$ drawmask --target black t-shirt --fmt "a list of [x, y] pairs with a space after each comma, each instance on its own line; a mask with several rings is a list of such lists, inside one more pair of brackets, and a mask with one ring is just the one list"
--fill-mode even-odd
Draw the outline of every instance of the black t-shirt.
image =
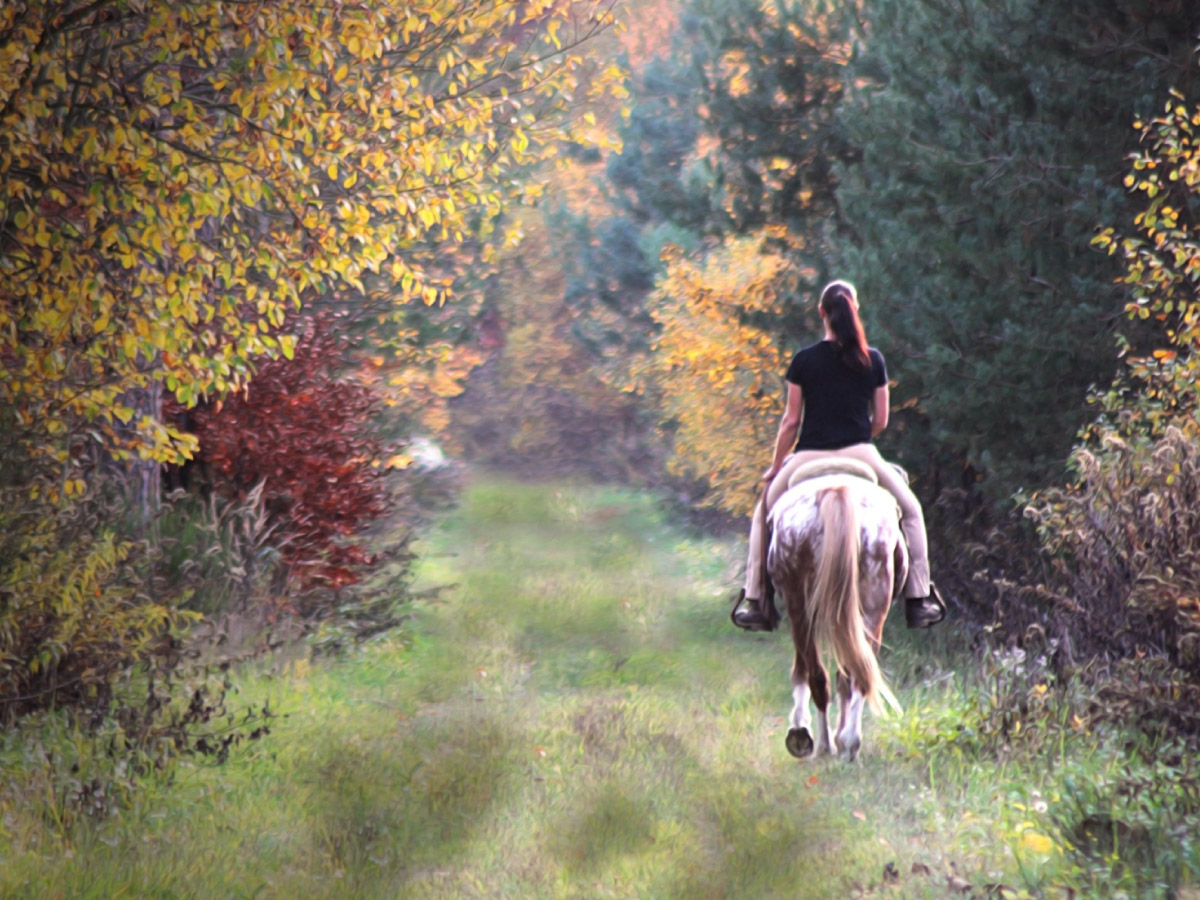
[[801, 387], [803, 397], [803, 422], [795, 450], [839, 448], [871, 441], [871, 410], [875, 390], [888, 382], [883, 356], [874, 348], [869, 348], [871, 366], [861, 373], [843, 361], [840, 348], [833, 341], [823, 340], [796, 353], [786, 373], [786, 380]]

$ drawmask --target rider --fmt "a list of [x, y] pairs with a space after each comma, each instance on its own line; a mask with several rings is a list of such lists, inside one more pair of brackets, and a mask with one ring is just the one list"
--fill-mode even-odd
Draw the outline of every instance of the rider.
[[859, 316], [856, 289], [846, 281], [833, 281], [822, 292], [818, 309], [825, 328], [825, 339], [797, 352], [788, 369], [786, 406], [778, 428], [772, 464], [763, 477], [767, 487], [752, 519], [745, 585], [738, 598], [733, 619], [738, 626], [751, 631], [773, 631], [777, 618], [764, 590], [763, 547], [766, 513], [787, 489], [789, 477], [803, 463], [830, 457], [850, 458], [867, 464], [876, 473], [880, 485], [894, 495], [900, 507], [901, 524], [910, 556], [910, 565], [903, 591], [909, 627], [929, 627], [944, 619], [945, 606], [930, 579], [925, 525], [920, 505], [901, 472], [884, 460], [871, 440], [888, 425], [889, 391], [884, 359], [877, 349], [868, 346]]

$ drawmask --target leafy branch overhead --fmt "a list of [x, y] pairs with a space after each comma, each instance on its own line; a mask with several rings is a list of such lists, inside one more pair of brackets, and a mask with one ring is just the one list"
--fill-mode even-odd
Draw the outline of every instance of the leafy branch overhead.
[[420, 250], [427, 241], [461, 242], [490, 233], [502, 208], [521, 188], [506, 175], [553, 154], [561, 139], [585, 140], [568, 114], [576, 90], [603, 93], [620, 72], [585, 66], [575, 49], [610, 23], [609, 3], [592, 0], [507, 0], [482, 6], [438, 0], [320, 4], [167, 3], [160, 0], [10, 4], [0, 11], [0, 280], [0, 402], [14, 409], [21, 425], [42, 436], [34, 441], [65, 462], [73, 438], [85, 427], [118, 453], [176, 459], [194, 452], [194, 441], [131, 403], [128, 392], [160, 381], [185, 404], [247, 384], [257, 356], [292, 356], [295, 338], [281, 332], [287, 312], [338, 287], [402, 303], [444, 301], [449, 279], [424, 265]]

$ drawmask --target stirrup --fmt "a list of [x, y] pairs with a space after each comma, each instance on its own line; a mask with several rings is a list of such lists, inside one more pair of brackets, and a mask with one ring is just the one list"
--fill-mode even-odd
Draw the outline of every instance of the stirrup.
[[737, 620], [736, 615], [740, 608], [747, 599], [744, 588], [739, 590], [735, 597], [733, 605], [729, 615], [731, 621], [735, 626], [742, 627]]
[[741, 589], [736, 597], [730, 613], [730, 619], [733, 625], [743, 630], [754, 632], [774, 631], [774, 626], [755, 605], [748, 606], [745, 610], [741, 609], [742, 604], [751, 599], [746, 597], [745, 590]]

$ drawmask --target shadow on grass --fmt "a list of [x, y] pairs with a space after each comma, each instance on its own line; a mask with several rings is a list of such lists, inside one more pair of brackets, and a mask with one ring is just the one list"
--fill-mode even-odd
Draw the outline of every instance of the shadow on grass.
[[551, 822], [545, 852], [577, 883], [617, 871], [647, 874], [644, 896], [690, 900], [699, 898], [823, 896], [837, 883], [838, 865], [843, 855], [839, 838], [820, 813], [802, 806], [803, 797], [795, 797], [795, 806], [784, 797], [766, 797], [764, 781], [707, 772], [689, 777], [689, 787], [668, 797], [644, 784], [611, 777], [588, 791], [579, 806]]
[[426, 872], [453, 864], [487, 827], [494, 805], [505, 802], [520, 764], [515, 756], [519, 736], [493, 717], [454, 715], [424, 717], [406, 733], [391, 740], [375, 739], [368, 743], [341, 743], [323, 748], [314, 770], [310, 800], [306, 803], [313, 867], [322, 867], [358, 894], [374, 896], [381, 887], [396, 888]]
[[855, 852], [843, 844], [844, 832], [831, 825], [830, 811], [819, 803], [817, 794], [804, 788], [793, 765], [761, 770], [706, 761], [695, 748], [699, 737], [684, 719], [676, 727], [663, 718], [665, 700], [612, 699], [591, 701], [574, 716], [570, 726], [580, 751], [571, 806], [545, 823], [541, 843], [544, 855], [576, 883], [590, 883], [596, 879], [639, 878], [640, 895], [662, 898], [830, 896], [845, 860]]

